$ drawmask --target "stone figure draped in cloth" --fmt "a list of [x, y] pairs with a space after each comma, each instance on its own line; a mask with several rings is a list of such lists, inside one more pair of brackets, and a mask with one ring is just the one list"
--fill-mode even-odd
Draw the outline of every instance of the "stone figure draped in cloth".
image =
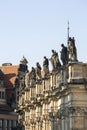
[[49, 61], [47, 57], [45, 55], [44, 57], [43, 66], [43, 70], [45, 74], [44, 73], [45, 77], [49, 72]]
[[59, 60], [58, 53], [56, 51], [52, 50], [52, 55], [50, 59], [49, 59], [51, 62], [53, 69], [54, 70], [58, 69], [61, 65]]
[[36, 80], [36, 72], [34, 67], [32, 67], [32, 69], [29, 75], [30, 79], [30, 85], [34, 85]]
[[65, 47], [64, 44], [61, 44], [62, 49], [61, 52], [61, 60], [64, 66], [65, 65], [68, 63], [68, 53], [66, 45]]
[[68, 45], [67, 50], [68, 48], [69, 60], [70, 61], [77, 61], [77, 50], [75, 44], [75, 40], [73, 36], [73, 38], [69, 37]]
[[41, 79], [42, 78], [41, 71], [41, 67], [38, 61], [36, 64], [36, 77], [37, 79]]
[[27, 88], [28, 88], [30, 84], [29, 71], [27, 71], [25, 77], [25, 84]]

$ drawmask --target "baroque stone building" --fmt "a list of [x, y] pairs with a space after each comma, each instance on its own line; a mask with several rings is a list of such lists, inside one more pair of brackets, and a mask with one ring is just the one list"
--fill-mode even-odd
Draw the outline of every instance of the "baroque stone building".
[[77, 59], [77, 53], [75, 45], [75, 41], [74, 38], [69, 37], [67, 47], [66, 47], [62, 44], [61, 56], [62, 64], [62, 66], [60, 63], [57, 52], [53, 50], [51, 51], [53, 52], [52, 56], [50, 60], [52, 64], [52, 71], [49, 71], [49, 65], [46, 61], [45, 63], [44, 61], [43, 68], [45, 64], [45, 69], [44, 67], [42, 71], [40, 66], [38, 62], [36, 68], [32, 67], [32, 69], [29, 73], [27, 65], [27, 61], [23, 56], [23, 58], [20, 62], [18, 73], [15, 83], [15, 91], [17, 96], [16, 98], [17, 106], [16, 111], [18, 114], [18, 125], [19, 123], [18, 129], [25, 130], [87, 130], [87, 78], [87, 63], [79, 62]]

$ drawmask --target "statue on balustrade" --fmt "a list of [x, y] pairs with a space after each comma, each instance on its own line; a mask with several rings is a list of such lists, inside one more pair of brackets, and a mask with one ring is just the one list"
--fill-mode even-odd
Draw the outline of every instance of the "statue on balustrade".
[[73, 36], [73, 38], [69, 37], [68, 46], [67, 46], [69, 57], [69, 61], [77, 61], [77, 50], [75, 44], [75, 40]]
[[25, 75], [25, 85], [27, 89], [29, 86], [30, 80], [29, 75], [29, 71], [27, 71]]
[[60, 53], [61, 53], [61, 60], [64, 66], [65, 65], [68, 63], [68, 53], [66, 45], [65, 47], [64, 44], [61, 44], [62, 49]]
[[47, 57], [45, 55], [44, 57], [43, 66], [44, 76], [46, 76], [49, 72], [49, 61]]
[[42, 78], [41, 71], [41, 66], [38, 61], [36, 64], [36, 79], [41, 79]]
[[32, 67], [32, 69], [29, 75], [30, 81], [30, 85], [34, 85], [36, 81], [36, 72], [34, 67]]
[[53, 69], [53, 71], [57, 69], [61, 66], [61, 64], [59, 60], [58, 53], [56, 51], [52, 50], [52, 55], [50, 59], [49, 59], [51, 62]]

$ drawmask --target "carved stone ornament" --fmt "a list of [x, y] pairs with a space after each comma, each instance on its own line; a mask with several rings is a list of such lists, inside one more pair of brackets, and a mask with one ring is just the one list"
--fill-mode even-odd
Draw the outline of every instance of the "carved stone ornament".
[[76, 115], [80, 114], [81, 115], [85, 115], [83, 114], [87, 112], [87, 107], [83, 107], [77, 106], [75, 107], [68, 107], [60, 108], [58, 111], [57, 115], [59, 119], [62, 119], [69, 116], [69, 114]]

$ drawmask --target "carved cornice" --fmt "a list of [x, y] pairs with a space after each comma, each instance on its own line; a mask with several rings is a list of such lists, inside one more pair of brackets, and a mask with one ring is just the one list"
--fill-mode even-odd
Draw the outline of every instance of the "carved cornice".
[[81, 114], [79, 115], [84, 115], [84, 113], [87, 113], [87, 107], [83, 107], [77, 106], [79, 107], [74, 107], [75, 111], [74, 114], [76, 115]]
[[85, 115], [83, 114], [87, 113], [87, 107], [76, 106], [72, 107], [74, 106], [70, 107], [66, 107], [62, 108], [59, 109], [57, 114], [59, 119], [61, 119], [67, 117], [71, 114], [73, 115], [71, 116]]

